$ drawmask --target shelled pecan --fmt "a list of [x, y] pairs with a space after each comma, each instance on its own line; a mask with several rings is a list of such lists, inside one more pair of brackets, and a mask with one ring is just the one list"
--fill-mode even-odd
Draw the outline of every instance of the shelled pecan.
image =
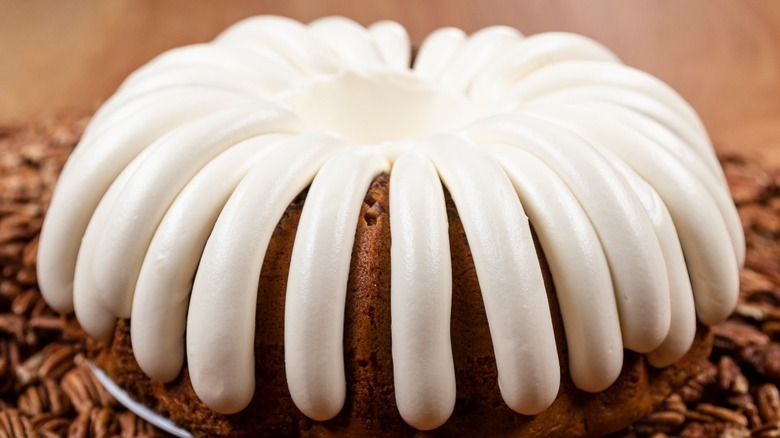
[[82, 336], [75, 317], [59, 315], [47, 306], [38, 289], [35, 269], [39, 235], [45, 208], [61, 168], [78, 139], [87, 119], [75, 120], [49, 120], [40, 126], [14, 130], [0, 129], [0, 437], [122, 436], [127, 437], [162, 435], [155, 428], [117, 404], [98, 383], [81, 354], [84, 344], [74, 341]]

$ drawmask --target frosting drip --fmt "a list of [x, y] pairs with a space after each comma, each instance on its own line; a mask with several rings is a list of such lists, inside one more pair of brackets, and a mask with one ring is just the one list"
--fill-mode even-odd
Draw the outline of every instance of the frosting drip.
[[45, 299], [59, 312], [75, 311], [84, 329], [97, 339], [109, 340], [117, 319], [131, 317], [133, 350], [140, 366], [150, 377], [166, 383], [178, 377], [186, 356], [194, 391], [207, 406], [220, 413], [240, 412], [252, 399], [254, 388], [254, 327], [259, 273], [273, 229], [292, 199], [309, 186], [292, 253], [285, 305], [285, 365], [291, 397], [302, 413], [317, 421], [332, 418], [342, 409], [346, 392], [342, 346], [347, 278], [360, 206], [371, 180], [381, 173], [390, 173], [392, 348], [396, 399], [401, 417], [419, 430], [433, 429], [447, 421], [455, 405], [456, 383], [449, 332], [452, 285], [444, 186], [456, 204], [473, 257], [493, 341], [500, 391], [509, 408], [529, 416], [548, 408], [559, 390], [560, 368], [545, 289], [531, 234], [533, 226], [549, 264], [563, 320], [572, 380], [582, 390], [596, 392], [608, 388], [621, 372], [624, 348], [647, 354], [650, 363], [661, 368], [675, 362], [691, 347], [697, 319], [708, 325], [724, 320], [734, 308], [745, 244], [740, 223], [705, 129], [692, 108], [671, 88], [649, 75], [626, 66], [600, 44], [575, 34], [547, 33], [526, 37], [509, 27], [489, 27], [469, 36], [454, 27], [437, 30], [424, 41], [411, 68], [409, 36], [398, 23], [383, 21], [366, 28], [342, 17], [327, 17], [305, 25], [283, 17], [261, 16], [240, 21], [209, 43], [170, 50], [136, 71], [97, 112], [61, 175], [44, 224], [39, 247], [38, 277]]

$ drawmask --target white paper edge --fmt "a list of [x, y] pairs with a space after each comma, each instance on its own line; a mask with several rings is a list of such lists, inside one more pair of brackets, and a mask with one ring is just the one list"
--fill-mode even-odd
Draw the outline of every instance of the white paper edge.
[[138, 416], [142, 418], [160, 429], [172, 435], [182, 438], [193, 438], [193, 435], [178, 426], [168, 418], [164, 417], [142, 404], [134, 400], [105, 373], [91, 362], [88, 362], [91, 369], [101, 384], [116, 400]]

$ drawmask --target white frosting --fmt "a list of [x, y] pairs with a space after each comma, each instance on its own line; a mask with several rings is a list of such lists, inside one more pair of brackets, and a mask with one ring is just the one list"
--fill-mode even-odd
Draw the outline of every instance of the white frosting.
[[[602, 114], [609, 117], [613, 117], [623, 125], [631, 127], [654, 141], [652, 149], [662, 147], [677, 158], [686, 169], [694, 175], [705, 188], [715, 203], [726, 224], [739, 265], [744, 263], [745, 251], [745, 242], [741, 222], [728, 192], [723, 190], [724, 179], [720, 167], [714, 168], [705, 164], [699, 156], [691, 152], [683, 141], [662, 125], [660, 126], [653, 120], [632, 111], [627, 111], [621, 106], [610, 104], [603, 105], [593, 102], [592, 107], [602, 109]], [[650, 149], [647, 141], [639, 143], [646, 146]]]
[[205, 247], [193, 285], [187, 321], [187, 339], [186, 343], [189, 372], [195, 392], [204, 403], [221, 413], [233, 413], [242, 409], [250, 402], [254, 392], [254, 332], [258, 281], [266, 248], [276, 225], [289, 204], [312, 180], [325, 161], [345, 146], [343, 141], [331, 135], [322, 133], [308, 133], [296, 137], [280, 147], [276, 153], [259, 162], [238, 185], [220, 214]]
[[479, 142], [503, 143], [522, 148], [538, 157], [559, 174], [579, 200], [597, 232], [610, 267], [619, 312], [623, 343], [626, 348], [641, 352], [649, 352], [658, 347], [667, 335], [671, 316], [667, 275], [661, 249], [650, 221], [637, 196], [601, 155], [586, 141], [540, 118], [519, 114], [489, 118], [468, 129], [469, 136]]
[[241, 47], [219, 47], [212, 45], [202, 45], [182, 48], [167, 52], [154, 60], [128, 77], [117, 92], [116, 96], [129, 95], [186, 86], [199, 86], [236, 91], [248, 96], [266, 97], [290, 87], [301, 75], [274, 52], [266, 49], [262, 53], [245, 49]]
[[[205, 92], [182, 95], [166, 95], [135, 112], [121, 123], [78, 145], [62, 172], [47, 214], [56, 219], [48, 220], [41, 234], [41, 243], [39, 247], [38, 268], [43, 275], [39, 280], [41, 290], [48, 303], [58, 311], [67, 312], [73, 309], [72, 287], [75, 264], [81, 240], [90, 218], [101, 198], [117, 176], [130, 161], [153, 142], [172, 129], [210, 112], [236, 103], [236, 99], [229, 95], [202, 90]], [[100, 126], [92, 129], [100, 131]]]
[[[589, 85], [581, 87], [563, 89], [538, 98], [536, 102], [572, 103], [583, 101], [610, 102], [627, 111], [637, 112], [659, 123], [676, 134], [684, 144], [683, 148], [679, 149], [663, 142], [662, 147], [672, 150], [681, 157], [688, 155], [696, 155], [707, 164], [708, 169], [720, 178], [722, 186], [727, 189], [726, 180], [706, 132], [699, 126], [688, 121], [677, 112], [650, 94], [634, 90], [603, 85]], [[692, 165], [692, 170], [701, 166]]]
[[[356, 144], [385, 144], [411, 136], [420, 136], [452, 131], [481, 117], [487, 112], [484, 106], [471, 102], [463, 96], [422, 80], [418, 77], [407, 72], [389, 72], [371, 73], [346, 71], [331, 77], [315, 80], [283, 96], [286, 105], [302, 119], [303, 124], [311, 129], [337, 132]], [[343, 106], [349, 110], [334, 111], [333, 107]], [[417, 102], [414, 106], [408, 107], [407, 102]]]
[[696, 317], [691, 282], [684, 261], [682, 250], [674, 224], [668, 210], [659, 196], [652, 187], [623, 162], [609, 152], [601, 151], [609, 160], [612, 166], [622, 175], [637, 194], [640, 200], [647, 211], [655, 230], [663, 253], [669, 279], [671, 318], [669, 332], [663, 343], [648, 355], [649, 362], [658, 367], [670, 365], [679, 359], [688, 351], [692, 344], [696, 333]]
[[[506, 109], [515, 107], [519, 104], [525, 104], [552, 92], [573, 88], [596, 85], [603, 85], [621, 89], [636, 90], [653, 97], [663, 103], [693, 126], [704, 129], [694, 110], [670, 87], [649, 74], [621, 64], [593, 61], [571, 61], [567, 60], [540, 68], [515, 83], [500, 97], [499, 108]], [[714, 155], [712, 149], [709, 154]]]
[[563, 61], [580, 60], [586, 60], [612, 62], [619, 62], [616, 56], [607, 49], [596, 42], [579, 35], [554, 32], [530, 36], [517, 42], [502, 54], [501, 58], [485, 66], [475, 78], [471, 86], [470, 93], [474, 99], [495, 100], [513, 84], [534, 71], [545, 66]]
[[616, 154], [642, 177], [649, 182], [664, 200], [674, 220], [684, 252], [694, 292], [698, 298], [696, 304], [699, 318], [706, 324], [714, 324], [727, 318], [736, 303], [739, 277], [736, 251], [730, 239], [722, 238], [729, 235], [725, 222], [714, 201], [700, 181], [662, 148], [649, 139], [621, 124], [609, 119], [610, 107], [595, 105], [600, 111], [588, 109], [575, 109], [565, 106], [537, 110], [534, 114], [543, 114], [551, 120], [564, 124], [591, 141], [595, 145], [603, 146]]
[[109, 214], [119, 194], [126, 186], [131, 177], [143, 161], [150, 153], [152, 149], [146, 149], [139, 154], [139, 158], [128, 165], [127, 170], [118, 176], [101, 200], [86, 229], [79, 250], [75, 268], [73, 289], [80, 291], [73, 296], [74, 311], [81, 325], [91, 336], [104, 342], [109, 342], [115, 329], [117, 317], [104, 305], [92, 275], [92, 268], [94, 261], [98, 240], [104, 229], [109, 226], [110, 218]]
[[254, 47], [259, 46], [264, 46], [274, 51], [296, 68], [306, 75], [325, 75], [337, 72], [342, 69], [338, 57], [304, 25], [292, 19], [274, 16], [259, 16], [245, 19], [227, 29], [215, 39], [214, 43], [219, 44]]
[[171, 205], [158, 227], [146, 253], [138, 278], [132, 303], [131, 325], [131, 336], [135, 358], [145, 373], [154, 379], [165, 382], [172, 380], [179, 375], [184, 357], [184, 337], [192, 280], [196, 273], [201, 254], [218, 216], [228, 198], [238, 184], [252, 167], [290, 138], [286, 135], [270, 134], [250, 138], [225, 151], [201, 169], [182, 190]]
[[415, 60], [413, 69], [414, 73], [433, 82], [438, 80], [440, 75], [457, 52], [467, 39], [467, 35], [460, 29], [448, 27], [439, 29], [431, 33], [420, 47]]
[[411, 44], [408, 35], [403, 27], [396, 22], [390, 21], [380, 21], [369, 26], [368, 29], [371, 34], [372, 39], [384, 65], [389, 68], [401, 71], [406, 71], [410, 67], [411, 57]]
[[436, 166], [443, 184], [448, 188], [456, 205], [460, 206], [459, 215], [468, 241], [481, 289], [495, 354], [499, 388], [507, 405], [518, 413], [532, 415], [542, 411], [554, 401], [560, 382], [560, 372], [550, 313], [545, 288], [528, 221], [514, 189], [498, 163], [468, 140], [459, 136], [442, 134], [426, 140], [420, 146], [431, 158]]
[[594, 392], [603, 390], [613, 383], [622, 369], [623, 359], [623, 347], [617, 309], [609, 267], [597, 234], [575, 195], [555, 172], [541, 160], [524, 150], [503, 145], [493, 145], [489, 152], [499, 161], [512, 182], [536, 232], [551, 272], [566, 332], [571, 377], [577, 387]]
[[368, 30], [352, 20], [341, 17], [324, 17], [311, 22], [308, 27], [311, 34], [326, 44], [339, 59], [340, 67], [351, 70], [378, 69], [382, 67], [382, 58], [373, 43], [371, 35]]
[[456, 389], [455, 374], [450, 337], [450, 315], [452, 299], [452, 273], [449, 252], [448, 221], [443, 191], [436, 169], [430, 159], [420, 152], [409, 152], [394, 162], [391, 177], [393, 183], [390, 188], [391, 229], [405, 231], [393, 234], [391, 256], [394, 263], [391, 272], [391, 298], [392, 342], [395, 380], [394, 388], [400, 413], [406, 422], [419, 429], [428, 430], [440, 426], [449, 418], [455, 405]]
[[271, 132], [289, 132], [295, 130], [295, 120], [278, 107], [250, 103], [227, 108], [203, 117], [196, 123], [180, 127], [148, 147], [151, 151], [131, 177], [113, 205], [109, 214], [113, 219], [110, 227], [106, 227], [99, 238], [96, 250], [100, 256], [93, 259], [92, 275], [105, 306], [121, 318], [130, 318], [133, 293], [144, 256], [160, 221], [176, 196], [198, 170], [221, 152], [250, 137]]
[[341, 410], [346, 392], [344, 377], [343, 348], [344, 306], [353, 244], [361, 205], [370, 184], [376, 175], [389, 170], [389, 162], [369, 147], [349, 150], [335, 156], [323, 165], [311, 185], [301, 216], [291, 257], [285, 305], [285, 363], [289, 389], [294, 402], [309, 417], [320, 420], [332, 418]]
[[604, 156], [635, 192], [647, 212], [653, 226], [663, 254], [669, 280], [669, 295], [671, 311], [671, 317], [668, 334], [662, 343], [648, 355], [652, 364], [659, 366], [666, 366], [681, 358], [688, 350], [693, 342], [696, 330], [696, 319], [690, 278], [685, 267], [682, 250], [674, 224], [668, 210], [656, 191], [626, 164], [609, 151], [600, 150]]
[[532, 224], [549, 265], [563, 319], [572, 381], [581, 390], [596, 392], [611, 386], [621, 371], [624, 348], [646, 353], [650, 364], [660, 367], [674, 363], [691, 347], [698, 319], [708, 325], [724, 320], [736, 304], [739, 267], [744, 260], [744, 236], [722, 172], [700, 119], [681, 97], [658, 79], [626, 66], [599, 43], [574, 34], [548, 33], [527, 37], [507, 27], [489, 27], [470, 36], [455, 28], [438, 29], [425, 40], [411, 69], [409, 36], [400, 24], [383, 20], [366, 28], [347, 18], [327, 17], [306, 25], [279, 16], [249, 17], [224, 32], [213, 42], [168, 51], [133, 73], [96, 114], [60, 177], [41, 235], [37, 276], [45, 298], [57, 311], [74, 311], [85, 330], [100, 340], [110, 339], [117, 319], [131, 317], [131, 335], [137, 362], [150, 377], [166, 383], [179, 375], [185, 355], [197, 397], [218, 413], [239, 412], [254, 396], [254, 342], [259, 274], [272, 233], [291, 200], [310, 185], [293, 245], [285, 307], [285, 366], [291, 397], [301, 411], [316, 421], [332, 418], [342, 409], [346, 392], [343, 357], [344, 308], [355, 229], [366, 189], [378, 173], [390, 173], [391, 295], [393, 369], [396, 401], [403, 420], [423, 431], [441, 426], [454, 411], [456, 384], [449, 330], [453, 287], [443, 184], [453, 197], [470, 246], [493, 341], [500, 391], [509, 408], [529, 416], [548, 408], [559, 391], [560, 370], [549, 305], [531, 234]]
[[447, 68], [442, 71], [438, 78], [441, 84], [447, 89], [468, 90], [470, 86], [473, 76], [487, 65], [494, 63], [497, 57], [502, 57], [507, 48], [511, 47], [519, 41], [522, 35], [513, 28], [501, 26], [496, 26], [483, 29], [475, 33], [464, 43], [447, 64]]

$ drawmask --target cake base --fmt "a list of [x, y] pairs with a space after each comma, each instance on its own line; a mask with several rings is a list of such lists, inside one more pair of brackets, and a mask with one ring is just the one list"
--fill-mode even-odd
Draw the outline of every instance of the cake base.
[[311, 421], [298, 411], [290, 398], [285, 377], [283, 344], [284, 302], [291, 249], [306, 194], [302, 193], [289, 207], [275, 229], [264, 263], [259, 284], [255, 341], [256, 383], [254, 399], [246, 409], [234, 415], [219, 415], [202, 404], [192, 389], [186, 368], [176, 380], [167, 384], [151, 381], [134, 361], [130, 338], [129, 321], [120, 320], [110, 346], [93, 345], [95, 363], [133, 397], [198, 436], [440, 436], [467, 435], [549, 437], [601, 436], [619, 430], [649, 414], [670, 393], [699, 371], [710, 352], [712, 338], [708, 329], [700, 326], [694, 345], [687, 355], [665, 370], [652, 368], [640, 354], [626, 351], [623, 370], [617, 382], [603, 392], [592, 394], [578, 390], [568, 376], [568, 359], [562, 323], [551, 278], [540, 247], [536, 248], [541, 260], [558, 345], [562, 376], [559, 396], [550, 408], [535, 416], [524, 416], [511, 411], [503, 401], [499, 392], [491, 339], [481, 295], [468, 244], [454, 204], [446, 193], [453, 275], [453, 293], [451, 333], [457, 385], [456, 405], [450, 420], [433, 431], [421, 432], [407, 425], [398, 414], [394, 399], [390, 323], [390, 248], [388, 182], [387, 174], [375, 179], [366, 196], [357, 227], [347, 294], [344, 342], [347, 395], [344, 407], [336, 417], [324, 422]]
[[[0, 210], [0, 221], [13, 216], [15, 211], [29, 216], [27, 231], [0, 243], [0, 255], [4, 268], [0, 275], [0, 317], [6, 321], [23, 320], [23, 332], [17, 336], [0, 332], [0, 350], [19, 351], [19, 358], [9, 354], [11, 361], [7, 369], [0, 367], [0, 386], [7, 392], [0, 392], [0, 435], [20, 432], [9, 427], [18, 424], [29, 425], [32, 436], [67, 436], [70, 430], [83, 432], [96, 412], [102, 415], [104, 430], [124, 436], [162, 436], [157, 431], [111, 399], [100, 396], [98, 392], [62, 391], [73, 377], [83, 378], [79, 364], [80, 355], [65, 357], [58, 366], [48, 371], [29, 369], [24, 363], [33, 356], [61, 352], [60, 345], [81, 352], [84, 338], [72, 314], [58, 317], [43, 303], [12, 311], [12, 303], [29, 295], [28, 304], [41, 301], [35, 286], [34, 270], [36, 237], [40, 229], [40, 216], [48, 201], [58, 172], [76, 142], [87, 119], [75, 115], [24, 127], [0, 128], [0, 151], [6, 155], [0, 161], [0, 195], [4, 206]], [[704, 368], [646, 417], [614, 437], [649, 437], [662, 432], [670, 435], [705, 436], [764, 434], [780, 433], [773, 402], [780, 367], [777, 325], [780, 320], [780, 233], [780, 171], [768, 171], [766, 162], [757, 163], [742, 156], [720, 157], [745, 226], [748, 245], [746, 266], [742, 274], [740, 305], [728, 324], [714, 328], [716, 347], [709, 360], [697, 365]], [[41, 412], [30, 410], [27, 396], [46, 392], [51, 385], [69, 403], [38, 406]], [[732, 416], [711, 417], [713, 406]], [[67, 329], [61, 334], [57, 328], [61, 322]]]

